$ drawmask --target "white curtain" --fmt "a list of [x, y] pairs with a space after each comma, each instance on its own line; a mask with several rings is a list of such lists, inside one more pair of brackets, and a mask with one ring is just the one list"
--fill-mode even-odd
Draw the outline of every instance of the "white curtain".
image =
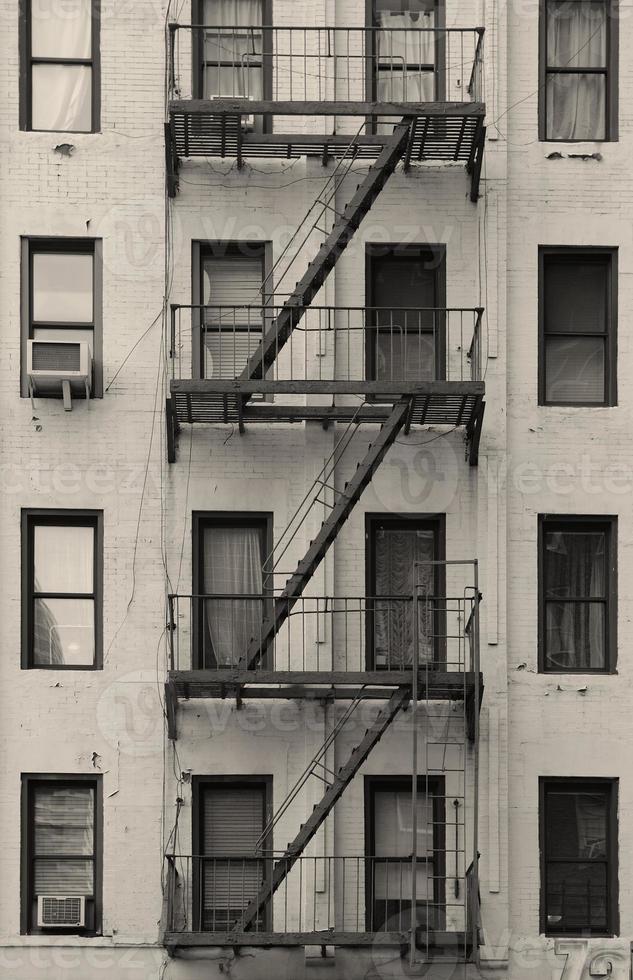
[[[413, 658], [412, 602], [414, 561], [428, 561], [434, 558], [433, 532], [402, 529], [379, 529], [377, 533], [375, 549], [375, 568], [374, 657], [376, 668], [398, 669], [411, 665]], [[434, 657], [433, 626], [433, 605], [420, 598], [418, 605], [418, 647], [420, 663], [432, 662]], [[421, 586], [419, 596], [433, 596], [434, 565], [421, 565], [416, 570], [417, 583]], [[381, 601], [380, 595], [390, 597]]]
[[422, 68], [435, 65], [435, 17], [433, 10], [421, 12], [404, 12], [378, 11], [377, 22], [380, 29], [377, 35], [377, 98], [381, 101], [432, 101], [434, 97], [435, 74], [433, 68]]
[[204, 663], [208, 666], [232, 666], [245, 656], [249, 642], [259, 636], [263, 613], [263, 600], [256, 598], [239, 599], [239, 595], [260, 596], [263, 590], [261, 536], [257, 527], [218, 527], [204, 528], [204, 594], [208, 596], [228, 594], [234, 599], [205, 599]]
[[92, 0], [66, 0], [62, 3], [51, 0], [31, 0], [30, 9], [31, 31], [31, 52], [33, 57], [42, 58], [50, 57], [59, 58], [83, 58], [87, 59], [91, 57], [91, 34]]
[[549, 73], [547, 80], [547, 117], [549, 138], [576, 140], [605, 139], [606, 92], [604, 75], [583, 73], [581, 69], [605, 67], [606, 63], [606, 44], [607, 34], [606, 5], [604, 0], [549, 0], [547, 26], [547, 68], [578, 68], [578, 73]]
[[[223, 97], [248, 98], [259, 100], [263, 97], [261, 60], [262, 50], [262, 0], [207, 0], [204, 9], [205, 38], [204, 45], [205, 75], [204, 98]], [[252, 62], [258, 63], [255, 67], [251, 67]]]
[[32, 66], [32, 129], [45, 131], [90, 132], [92, 127], [92, 109], [91, 104], [92, 70], [90, 66], [70, 65], [56, 65], [43, 63]]

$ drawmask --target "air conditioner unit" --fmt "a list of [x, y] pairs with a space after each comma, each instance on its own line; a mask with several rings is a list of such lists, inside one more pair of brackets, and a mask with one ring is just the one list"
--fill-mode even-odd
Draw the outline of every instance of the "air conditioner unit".
[[37, 895], [37, 928], [85, 928], [85, 908], [86, 900], [84, 896]]
[[28, 341], [27, 356], [27, 372], [31, 397], [36, 393], [45, 394], [54, 392], [61, 385], [65, 410], [72, 411], [72, 390], [78, 388], [85, 391], [86, 398], [90, 397], [92, 370], [92, 353], [90, 344], [86, 341], [46, 340], [32, 339]]

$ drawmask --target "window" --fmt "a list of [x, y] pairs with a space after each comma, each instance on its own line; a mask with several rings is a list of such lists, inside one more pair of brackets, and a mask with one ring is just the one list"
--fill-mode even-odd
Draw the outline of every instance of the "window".
[[232, 667], [245, 658], [250, 642], [261, 635], [262, 622], [268, 607], [265, 596], [271, 589], [263, 568], [264, 563], [272, 548], [272, 516], [267, 514], [224, 513], [211, 515], [194, 513], [194, 594], [200, 597], [195, 617], [194, 662], [198, 668], [217, 668]]
[[101, 666], [102, 572], [102, 513], [94, 511], [58, 511], [39, 510], [22, 512], [23, 636], [23, 667], [47, 668], [88, 668]]
[[369, 515], [367, 519], [367, 632], [366, 636], [368, 669], [397, 670], [412, 666], [414, 650], [413, 611], [412, 606], [414, 562], [422, 563], [416, 567], [416, 581], [420, 596], [428, 596], [431, 602], [420, 601], [418, 607], [418, 663], [439, 666], [445, 659], [443, 622], [444, 610], [438, 597], [444, 594], [442, 566], [432, 563], [442, 561], [444, 556], [444, 524], [437, 518], [420, 519], [415, 517], [387, 518]]
[[617, 0], [541, 0], [540, 105], [540, 136], [541, 140], [576, 141], [591, 140], [600, 141], [617, 140], [617, 77], [618, 71]]
[[[197, 13], [195, 24], [204, 25], [204, 30], [194, 31], [194, 73], [196, 98], [210, 99], [215, 97], [246, 98], [257, 101], [272, 98], [272, 32], [266, 29], [272, 26], [272, 0], [198, 0], [194, 6]], [[264, 127], [258, 117], [254, 129], [268, 129], [268, 122]]]
[[445, 32], [440, 30], [443, 26], [443, 5], [432, 0], [367, 0], [367, 23], [372, 27], [373, 51], [373, 73], [369, 80], [369, 99], [386, 102], [427, 102], [443, 98], [443, 75]]
[[21, 0], [21, 128], [29, 130], [67, 132], [97, 132], [100, 127], [99, 111], [100, 103], [99, 22], [100, 14], [100, 0], [67, 0], [57, 4], [44, 0]]
[[[259, 843], [270, 818], [272, 791], [272, 776], [254, 777], [193, 777], [193, 835], [195, 854], [193, 871], [194, 883], [194, 931], [227, 932], [239, 922], [239, 918], [268, 876], [271, 862], [261, 857], [261, 851], [271, 851], [270, 842]], [[271, 925], [268, 908], [254, 923], [253, 929], [264, 931]]]
[[603, 672], [615, 669], [616, 649], [616, 518], [542, 517], [540, 521], [540, 598], [541, 670], [553, 672]]
[[369, 379], [380, 381], [403, 381], [409, 384], [420, 384], [426, 381], [441, 380], [445, 377], [445, 250], [443, 246], [381, 246], [368, 246], [366, 268], [367, 315], [369, 335], [366, 346], [366, 371]]
[[[93, 362], [92, 395], [99, 398], [103, 396], [102, 366], [102, 319], [101, 242], [96, 240], [55, 238], [51, 239], [22, 239], [22, 309], [23, 361], [21, 393], [24, 398], [30, 395], [26, 373], [26, 351], [28, 339], [55, 342], [84, 341], [89, 344]], [[61, 385], [47, 386], [38, 380], [35, 393], [39, 398], [43, 395], [61, 397]], [[73, 397], [82, 395], [82, 391], [73, 389]]]
[[[366, 847], [368, 857], [366, 891], [367, 899], [367, 932], [404, 931], [411, 927], [412, 784], [411, 777], [392, 777], [384, 778], [366, 777], [366, 812], [367, 816]], [[445, 827], [444, 782], [441, 778], [427, 779], [418, 779], [417, 804], [416, 890], [417, 900], [416, 925], [424, 928], [445, 929]]]
[[269, 324], [264, 308], [267, 301], [264, 294], [265, 280], [271, 265], [271, 247], [269, 243], [194, 243], [194, 270], [193, 303], [204, 306], [201, 316], [194, 317], [194, 350], [193, 377], [233, 379], [240, 375], [262, 340], [263, 331]]
[[102, 802], [100, 777], [36, 775], [22, 775], [22, 933], [47, 932], [46, 926], [38, 925], [38, 898], [45, 896], [85, 899], [85, 927], [70, 926], [66, 929], [54, 928], [54, 934], [85, 932], [95, 934], [101, 929], [101, 910]]
[[606, 406], [616, 404], [617, 253], [617, 249], [547, 248], [540, 248], [540, 343], [539, 404], [548, 405]]
[[540, 787], [541, 911], [541, 931], [550, 935], [604, 935], [618, 933], [617, 840], [617, 808], [618, 780], [569, 779], [542, 779]]

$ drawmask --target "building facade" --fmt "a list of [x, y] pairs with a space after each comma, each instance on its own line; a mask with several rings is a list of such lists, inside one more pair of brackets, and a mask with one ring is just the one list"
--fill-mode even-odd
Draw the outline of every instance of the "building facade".
[[617, 0], [541, 0], [532, 4], [325, 0], [144, 0], [132, 5], [106, 0], [4, 0], [2, 305], [2, 614], [5, 630], [1, 688], [3, 881], [0, 891], [0, 974], [14, 980], [261, 978], [506, 978], [630, 977], [633, 904], [629, 891], [627, 597], [631, 478], [627, 452], [628, 162], [628, 16]]

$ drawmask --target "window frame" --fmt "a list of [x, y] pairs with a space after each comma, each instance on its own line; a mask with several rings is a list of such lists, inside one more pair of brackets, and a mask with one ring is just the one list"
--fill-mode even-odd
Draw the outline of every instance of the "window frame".
[[[365, 670], [370, 671], [399, 669], [394, 667], [380, 668], [375, 665], [374, 636], [374, 618], [373, 599], [377, 598], [375, 594], [376, 568], [375, 553], [376, 532], [384, 527], [418, 530], [433, 530], [435, 561], [443, 563], [446, 559], [446, 519], [444, 514], [402, 513], [366, 513], [365, 518], [365, 594], [366, 598], [365, 631]], [[430, 667], [437, 670], [446, 669], [446, 611], [442, 609], [436, 613], [436, 638], [433, 662]], [[444, 564], [438, 564], [436, 568], [435, 581], [435, 588], [439, 596], [446, 595], [446, 570]]]
[[[430, 260], [434, 267], [434, 284], [437, 309], [446, 311], [447, 276], [446, 278], [447, 248], [445, 243], [367, 243], [365, 250], [365, 303], [368, 310], [375, 308], [374, 298], [375, 294], [374, 272], [378, 261], [383, 258], [400, 258], [405, 259], [418, 258], [424, 265]], [[435, 365], [434, 380], [444, 380], [446, 376], [446, 323], [444, 314], [439, 317], [437, 325], [437, 342], [434, 354]], [[368, 380], [375, 380], [377, 359], [376, 346], [378, 330], [372, 329], [366, 337], [365, 348], [365, 375]]]
[[[439, 923], [443, 923], [446, 912], [446, 782], [443, 776], [417, 775], [417, 790], [419, 794], [430, 795], [433, 799], [433, 869], [438, 873], [433, 875], [433, 903]], [[411, 793], [412, 783], [412, 775], [372, 775], [365, 776], [364, 783], [365, 887], [365, 931], [372, 934], [373, 912], [373, 886], [372, 881], [374, 869], [368, 858], [375, 857], [375, 818], [374, 799], [377, 791], [403, 791]], [[441, 924], [434, 927], [441, 928]]]
[[[617, 588], [617, 536], [618, 520], [616, 515], [599, 515], [541, 514], [538, 518], [538, 669], [539, 673], [555, 675], [580, 674], [617, 674], [617, 617], [618, 613]], [[606, 595], [603, 601], [605, 608], [605, 665], [600, 668], [591, 668], [585, 667], [564, 669], [553, 669], [547, 665], [546, 624], [547, 620], [546, 613], [545, 552], [545, 533], [554, 530], [573, 530], [582, 531], [599, 529], [605, 531], [606, 563]]]
[[[34, 327], [84, 330], [93, 329], [93, 380], [90, 399], [99, 399], [103, 397], [103, 256], [102, 239], [41, 236], [22, 236], [21, 241], [21, 364], [20, 397], [30, 398], [27, 375], [27, 341], [32, 338]], [[46, 252], [56, 254], [93, 254], [93, 323], [39, 323], [33, 320], [33, 255]], [[59, 394], [49, 393], [42, 394], [36, 393], [36, 397], [62, 399], [61, 385]], [[73, 396], [82, 399], [81, 393]]]
[[[23, 508], [21, 515], [22, 645], [21, 669], [70, 671], [98, 670], [103, 668], [103, 533], [103, 510], [90, 510], [34, 508]], [[35, 599], [34, 584], [34, 527], [42, 524], [61, 526], [91, 526], [94, 532], [93, 559], [93, 593], [90, 597], [94, 603], [95, 652], [93, 664], [34, 664], [34, 603]]]
[[[233, 788], [261, 786], [263, 801], [263, 822], [264, 828], [268, 825], [273, 815], [273, 774], [240, 774], [236, 775], [192, 775], [192, 854], [203, 857], [203, 818], [204, 792], [206, 788], [217, 786], [229, 786]], [[198, 897], [202, 894], [199, 868], [194, 861], [192, 868], [192, 876], [194, 903], [192, 911], [193, 922], [201, 924], [201, 910]], [[259, 931], [270, 931], [272, 920], [272, 905], [273, 901], [271, 897], [263, 913], [266, 929]], [[271, 856], [270, 860], [265, 860], [265, 880], [269, 879], [272, 874], [274, 860]], [[264, 852], [273, 852], [272, 830], [265, 840]]]
[[[547, 936], [558, 937], [617, 936], [620, 930], [619, 913], [619, 859], [618, 819], [619, 779], [610, 777], [572, 777], [540, 776], [539, 781], [539, 865], [540, 869], [539, 922], [540, 932]], [[593, 930], [589, 927], [578, 931], [562, 930], [553, 930], [547, 924], [547, 865], [552, 862], [547, 853], [547, 794], [564, 788], [567, 792], [587, 793], [608, 790], [607, 805], [608, 809], [607, 818], [608, 839], [607, 844], [607, 916], [608, 924], [606, 930]]]
[[[21, 773], [21, 834], [20, 853], [21, 857], [20, 912], [20, 935], [64, 935], [98, 936], [102, 931], [103, 905], [103, 785], [102, 776], [97, 774]], [[53, 929], [39, 928], [32, 923], [32, 907], [34, 899], [34, 881], [32, 869], [34, 859], [34, 822], [31, 818], [35, 787], [51, 785], [66, 786], [84, 784], [94, 789], [94, 800], [95, 804], [93, 837], [94, 887], [94, 929]]]
[[[87, 136], [101, 131], [100, 107], [101, 103], [101, 69], [100, 48], [101, 0], [91, 0], [91, 55], [90, 59], [80, 58], [34, 58], [31, 53], [31, 18], [32, 0], [19, 0], [20, 91], [19, 129], [23, 131], [46, 133], [64, 133]], [[91, 68], [91, 130], [35, 130], [32, 126], [32, 67], [35, 63], [40, 64], [85, 65]]]
[[[618, 303], [618, 246], [560, 246], [540, 245], [538, 252], [538, 325], [539, 341], [538, 364], [538, 405], [546, 407], [584, 408], [597, 409], [617, 406], [617, 367]], [[594, 331], [546, 331], [545, 282], [548, 257], [570, 259], [575, 256], [579, 259], [603, 260], [607, 268], [607, 301], [605, 314], [606, 328], [604, 334]], [[546, 400], [546, 341], [549, 336], [575, 337], [580, 336], [605, 336], [605, 398], [603, 402], [566, 402]]]
[[[619, 138], [618, 120], [619, 58], [619, 0], [604, 0], [606, 10], [607, 36], [606, 65], [605, 69], [559, 68], [549, 69], [547, 62], [547, 8], [548, 0], [539, 0], [539, 86], [538, 123], [539, 141], [551, 143], [597, 143], [617, 142]], [[549, 74], [600, 74], [606, 76], [605, 90], [605, 135], [603, 139], [568, 139], [547, 136], [547, 79]]]
[[[202, 316], [200, 308], [203, 302], [204, 290], [204, 261], [208, 258], [228, 258], [235, 256], [262, 257], [262, 282], [271, 281], [273, 265], [273, 244], [271, 240], [259, 241], [245, 241], [193, 240], [192, 245], [192, 334], [192, 378], [197, 381], [204, 378], [203, 368], [204, 362], [204, 332], [202, 328]], [[270, 293], [262, 292], [262, 307], [273, 306], [273, 290], [271, 285]], [[272, 323], [272, 312], [270, 318], [265, 313], [262, 326], [265, 333]], [[272, 400], [272, 396], [267, 396], [264, 400]]]
[[[265, 552], [263, 559], [273, 551], [273, 512], [263, 511], [194, 511], [192, 515], [192, 593], [193, 597], [204, 595], [201, 589], [204, 578], [204, 558], [203, 537], [205, 528], [211, 526], [231, 526], [260, 527], [263, 533], [263, 541]], [[198, 603], [198, 610], [192, 610], [191, 662], [192, 670], [205, 670], [202, 639], [204, 635], [204, 611], [202, 603]], [[272, 612], [273, 592], [273, 576], [269, 574], [262, 574], [262, 594], [265, 600], [262, 604], [266, 617]], [[267, 650], [262, 657], [263, 666], [270, 658], [270, 654]]]

